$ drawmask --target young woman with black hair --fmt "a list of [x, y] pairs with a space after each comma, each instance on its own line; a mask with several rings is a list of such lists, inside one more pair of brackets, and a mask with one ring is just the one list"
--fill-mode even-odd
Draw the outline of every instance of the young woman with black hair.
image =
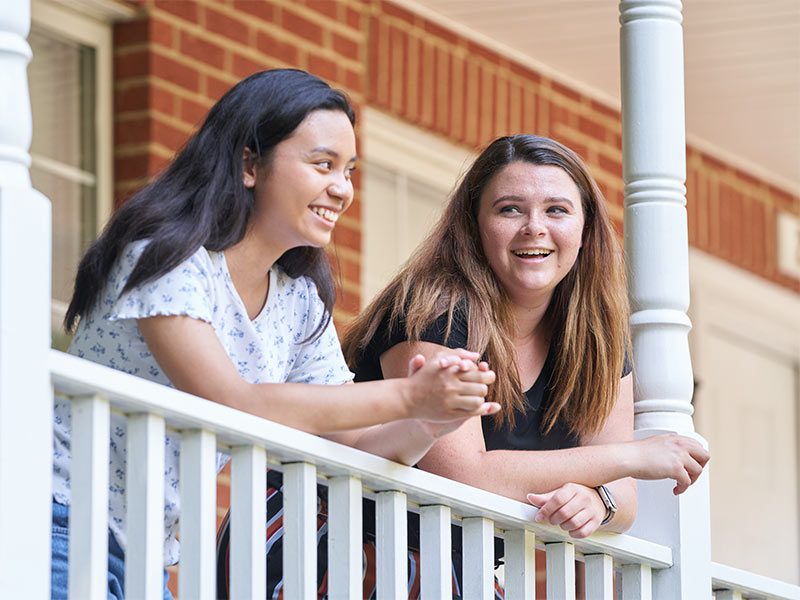
[[[353, 110], [345, 96], [316, 77], [296, 69], [259, 72], [236, 84], [210, 111], [206, 120], [162, 174], [121, 207], [81, 261], [64, 326], [75, 334], [69, 350], [71, 354], [408, 464], [416, 462], [438, 438], [472, 416], [497, 412], [499, 405], [483, 401], [495, 374], [476, 364], [479, 355], [460, 350], [442, 352], [433, 360], [415, 357], [409, 362], [409, 377], [348, 386], [353, 376], [346, 367], [331, 319], [335, 288], [323, 247], [329, 243], [336, 221], [354, 198], [351, 177], [356, 161]], [[53, 598], [67, 598], [67, 530], [70, 496], [70, 404], [66, 398], [55, 397], [53, 541]], [[124, 587], [126, 432], [125, 419], [115, 414], [112, 418], [109, 519], [109, 598], [122, 598]], [[179, 437], [171, 433], [166, 437], [165, 566], [178, 561], [177, 525], [180, 513], [178, 461]]]

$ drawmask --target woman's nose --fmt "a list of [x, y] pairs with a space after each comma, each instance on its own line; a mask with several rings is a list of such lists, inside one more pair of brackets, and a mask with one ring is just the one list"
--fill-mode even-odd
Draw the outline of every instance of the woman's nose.
[[546, 228], [544, 221], [542, 218], [534, 213], [531, 213], [523, 226], [522, 231], [523, 235], [536, 236], [544, 235]]

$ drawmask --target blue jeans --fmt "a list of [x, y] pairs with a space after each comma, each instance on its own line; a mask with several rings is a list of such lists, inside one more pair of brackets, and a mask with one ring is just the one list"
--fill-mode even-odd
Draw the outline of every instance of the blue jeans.
[[[53, 502], [52, 525], [52, 555], [51, 578], [51, 600], [68, 600], [68, 549], [69, 507]], [[109, 541], [108, 554], [108, 600], [124, 600], [124, 552], [109, 529], [108, 537]], [[164, 577], [164, 600], [173, 600], [167, 586], [168, 574], [165, 570]]]

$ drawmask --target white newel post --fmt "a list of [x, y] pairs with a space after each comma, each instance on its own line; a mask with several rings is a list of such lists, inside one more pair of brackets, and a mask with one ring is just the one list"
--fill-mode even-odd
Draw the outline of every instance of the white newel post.
[[[694, 432], [691, 403], [693, 380], [688, 341], [690, 322], [686, 313], [689, 303], [688, 248], [685, 178], [685, 147], [682, 10], [680, 0], [624, 0], [620, 1], [622, 90], [623, 170], [625, 185], [625, 241], [629, 272], [629, 288], [633, 314], [631, 320], [636, 370], [635, 429], [639, 438], [670, 430], [700, 438]], [[640, 482], [639, 516], [631, 534], [672, 547], [674, 567], [653, 573], [654, 598], [710, 598], [710, 527], [708, 478], [706, 473], [689, 491], [676, 498], [671, 493], [672, 482]]]
[[31, 139], [31, 117], [26, 68], [32, 54], [26, 39], [30, 25], [30, 0], [0, 0], [0, 170], [0, 597], [45, 600], [50, 597], [50, 574], [49, 570], [51, 515], [52, 397], [47, 360], [50, 343], [50, 302], [51, 218], [49, 200], [31, 188], [28, 150]]

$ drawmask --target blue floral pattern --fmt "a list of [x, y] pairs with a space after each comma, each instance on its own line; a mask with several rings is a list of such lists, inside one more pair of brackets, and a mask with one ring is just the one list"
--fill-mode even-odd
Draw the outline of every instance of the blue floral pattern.
[[[81, 320], [69, 349], [69, 353], [118, 370], [173, 387], [150, 352], [137, 326], [137, 319], [155, 316], [184, 315], [210, 323], [231, 360], [244, 380], [253, 383], [297, 382], [334, 385], [351, 381], [353, 377], [344, 360], [333, 323], [315, 341], [307, 341], [326, 313], [314, 283], [306, 277], [291, 278], [276, 265], [271, 269], [269, 293], [261, 313], [251, 320], [232, 282], [223, 253], [200, 249], [179, 266], [156, 280], [122, 293], [125, 284], [148, 241], [129, 244], [115, 264], [97, 306]], [[111, 414], [109, 490], [109, 526], [121, 546], [125, 549], [126, 423], [124, 416]], [[169, 433], [165, 440], [165, 566], [176, 563], [180, 554], [176, 535], [180, 508], [179, 485], [179, 434]], [[67, 399], [56, 395], [54, 423], [54, 499], [68, 506], [70, 495], [70, 457], [71, 405]], [[221, 469], [227, 461], [227, 457], [218, 452], [217, 465]]]

